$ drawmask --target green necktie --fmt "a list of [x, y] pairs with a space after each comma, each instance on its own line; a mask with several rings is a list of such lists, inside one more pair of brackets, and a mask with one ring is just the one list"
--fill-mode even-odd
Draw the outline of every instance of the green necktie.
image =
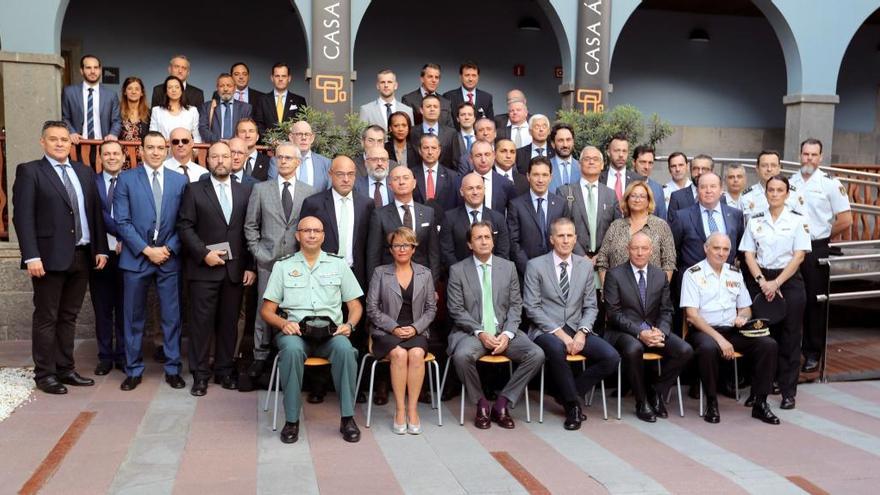
[[489, 265], [485, 263], [481, 264], [482, 272], [482, 323], [483, 331], [493, 336], [497, 333], [495, 323], [494, 306], [492, 296], [492, 289], [489, 271]]
[[590, 252], [596, 252], [596, 209], [594, 205], [593, 194], [593, 189], [595, 186], [591, 184], [586, 185], [588, 195], [587, 193], [586, 203], [588, 226], [590, 237]]

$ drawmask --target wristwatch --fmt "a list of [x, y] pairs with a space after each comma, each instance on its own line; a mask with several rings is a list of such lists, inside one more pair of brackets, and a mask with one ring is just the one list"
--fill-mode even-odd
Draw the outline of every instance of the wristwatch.
[[764, 280], [766, 278], [762, 275], [764, 274], [760, 274], [754, 278], [758, 282], [760, 282]]
[[590, 328], [584, 327], [582, 327], [578, 329], [578, 331], [584, 333], [585, 335], [589, 335], [594, 333]]

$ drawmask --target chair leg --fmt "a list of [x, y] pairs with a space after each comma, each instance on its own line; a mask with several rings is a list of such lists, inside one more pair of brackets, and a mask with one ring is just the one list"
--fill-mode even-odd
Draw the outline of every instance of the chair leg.
[[592, 386], [589, 395], [587, 399], [586, 404], [587, 407], [591, 407], [594, 395], [595, 390], [595, 386]]
[[737, 402], [738, 402], [740, 398], [740, 394], [738, 376], [738, 370], [737, 359], [738, 358], [734, 357], [733, 362], [734, 367], [735, 385], [735, 398]]
[[543, 423], [544, 407], [544, 380], [545, 366], [542, 364], [540, 383], [539, 400], [539, 423]]
[[267, 413], [269, 406], [269, 402], [271, 395], [273, 385], [277, 368], [278, 355], [277, 354], [275, 360], [273, 361], [272, 370], [270, 374], [270, 381], [268, 386], [266, 398], [263, 411]]
[[465, 387], [463, 383], [461, 388], [460, 411], [460, 425], [463, 426], [464, 422], [464, 418], [465, 396]]
[[700, 379], [699, 386], [699, 416], [702, 417], [704, 416], [704, 393], [702, 381]]
[[367, 358], [371, 357], [370, 354], [364, 354], [363, 359], [362, 357], [361, 364], [359, 369], [358, 376], [356, 386], [356, 394], [359, 392], [361, 384]]
[[[600, 390], [602, 395], [603, 415], [603, 419], [606, 420], [608, 419], [608, 413], [606, 396], [604, 378], [601, 382]], [[591, 397], [592, 399], [592, 392]]]
[[278, 404], [280, 392], [280, 371], [277, 369], [278, 365], [278, 357], [276, 356], [275, 364], [273, 367], [275, 370], [275, 396], [274, 401], [273, 424], [273, 431], [277, 431], [277, 420]]
[[622, 364], [620, 361], [618, 365], [617, 380], [617, 419], [620, 420], [622, 419], [621, 412], [622, 398], [621, 394], [622, 378]]
[[379, 361], [374, 359], [371, 366], [370, 382], [369, 387], [367, 402], [367, 410], [366, 427], [369, 428], [371, 423], [371, 414], [373, 402], [374, 381], [375, 375], [375, 370], [377, 365]]
[[681, 378], [677, 377], [676, 382], [678, 401], [680, 413], [680, 417], [684, 417], [684, 410], [682, 396], [682, 391], [681, 386], [680, 379]]
[[436, 360], [431, 362], [434, 367], [435, 380], [436, 390], [435, 395], [437, 400], [438, 426], [442, 426], [442, 411], [441, 396], [440, 371], [438, 362]]
[[431, 403], [431, 408], [434, 409], [435, 407], [435, 397], [434, 388], [433, 371], [431, 366], [427, 366], [427, 370], [429, 385], [429, 392]]

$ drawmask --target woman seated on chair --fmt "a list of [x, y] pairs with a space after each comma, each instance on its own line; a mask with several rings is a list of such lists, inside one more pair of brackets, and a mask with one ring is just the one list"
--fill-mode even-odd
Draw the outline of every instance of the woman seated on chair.
[[428, 343], [428, 331], [436, 313], [435, 290], [431, 272], [427, 267], [411, 262], [417, 243], [416, 236], [410, 228], [400, 227], [389, 235], [387, 240], [394, 262], [377, 268], [372, 275], [366, 303], [371, 331], [371, 352], [377, 360], [389, 358], [392, 389], [396, 405], [393, 427], [395, 434], [420, 434], [421, 428], [417, 407], [424, 376], [424, 360]]

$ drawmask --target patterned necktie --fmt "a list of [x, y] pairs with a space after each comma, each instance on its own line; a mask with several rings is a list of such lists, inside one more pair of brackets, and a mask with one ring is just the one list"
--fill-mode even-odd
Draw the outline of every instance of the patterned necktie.
[[282, 123], [283, 113], [283, 99], [282, 95], [276, 95], [276, 112], [278, 123]]
[[381, 183], [377, 180], [374, 184], [373, 199], [375, 208], [379, 208], [383, 206], [382, 194], [380, 189]]
[[540, 148], [536, 148], [537, 156], [544, 156], [544, 148], [542, 147], [538, 147]]
[[152, 192], [154, 201], [156, 217], [154, 240], [157, 239], [161, 221], [161, 209], [163, 193], [161, 185], [158, 178], [159, 174], [159, 170], [154, 170], [152, 176]]
[[433, 169], [428, 167], [427, 171], [428, 177], [427, 175], [426, 194], [426, 200], [430, 201], [434, 199], [435, 195], [435, 186], [434, 184]]
[[231, 214], [231, 205], [228, 197], [226, 191], [227, 184], [223, 183], [219, 183], [220, 190], [219, 199], [222, 210], [227, 224], [230, 222]]
[[286, 220], [290, 220], [293, 208], [293, 204], [292, 195], [289, 188], [291, 184], [289, 181], [284, 181], [283, 184], [284, 188], [282, 192], [282, 196], [281, 200], [284, 213]]
[[493, 336], [497, 333], [495, 321], [494, 306], [492, 295], [491, 279], [488, 268], [488, 264], [481, 264], [482, 272], [482, 327], [483, 331]]
[[88, 88], [87, 109], [87, 135], [88, 139], [95, 139], [94, 122], [94, 103], [93, 96], [94, 88]]
[[349, 222], [348, 197], [344, 196], [340, 198], [339, 224], [338, 226], [339, 234], [339, 244], [337, 254], [342, 257], [346, 257], [347, 248], [349, 241]]
[[547, 238], [546, 224], [546, 220], [542, 203], [544, 200], [544, 198], [537, 198], [537, 213], [539, 229], [540, 230], [542, 239], [541, 240], [542, 246], [546, 246]]
[[620, 202], [622, 198], [622, 193], [623, 195], [622, 187], [621, 174], [618, 170], [615, 174], [616, 175], [615, 192], [618, 202]]
[[714, 217], [714, 210], [709, 210], [705, 210], [708, 217], [708, 225], [710, 232], [710, 234], [718, 232], [719, 229]]
[[[641, 301], [643, 312], [645, 312], [646, 308], [647, 288], [645, 275], [644, 270], [638, 270], [639, 276], [638, 284], [639, 296]], [[640, 326], [641, 330], [649, 329], [652, 327], [643, 321]]]
[[467, 95], [468, 101], [470, 104], [474, 104], [473, 93], [474, 92], [468, 92]]
[[588, 226], [590, 238], [590, 252], [596, 252], [596, 206], [594, 202], [593, 190], [595, 186], [592, 184], [586, 184], [587, 192], [586, 205]]
[[476, 210], [472, 210], [470, 213], [472, 217], [471, 225], [472, 224], [478, 222], [478, 213], [480, 213]]
[[67, 164], [60, 164], [59, 166], [62, 172], [62, 181], [70, 202], [74, 217], [75, 227], [75, 243], [79, 243], [83, 236], [82, 223], [82, 219], [80, 215], [79, 203], [75, 188], [68, 174], [68, 169], [72, 170], [71, 166]]
[[412, 214], [408, 204], [404, 204], [400, 207], [404, 209], [403, 220], [403, 226], [413, 229], [413, 225]]
[[434, 128], [433, 127], [429, 127], [428, 130], [428, 134], [434, 135], [432, 134], [436, 133], [434, 132]]
[[567, 270], [568, 263], [565, 261], [559, 262], [560, 272], [559, 281], [559, 285], [563, 298], [563, 300], [567, 302], [569, 295], [570, 284], [569, 281], [569, 276]]

